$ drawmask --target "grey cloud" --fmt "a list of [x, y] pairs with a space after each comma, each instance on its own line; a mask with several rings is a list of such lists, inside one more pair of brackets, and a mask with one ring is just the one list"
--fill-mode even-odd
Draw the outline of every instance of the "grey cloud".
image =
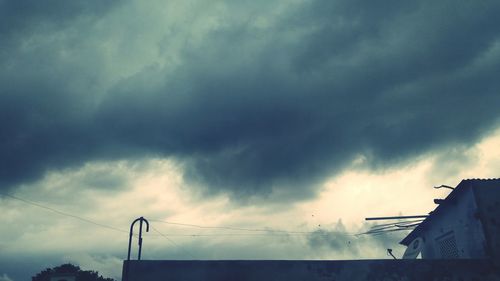
[[359, 255], [359, 249], [357, 243], [352, 242], [358, 242], [357, 238], [347, 233], [346, 229], [340, 220], [339, 220], [332, 230], [318, 230], [309, 235], [308, 239], [309, 245], [313, 248], [317, 248], [326, 247], [337, 252], [348, 252], [354, 255]]
[[402, 239], [404, 235], [400, 233], [386, 233], [374, 235], [357, 235], [357, 234], [365, 232], [369, 229], [370, 225], [366, 224], [362, 225], [359, 229], [354, 229], [350, 231], [356, 231], [356, 234], [348, 232], [340, 219], [335, 225], [327, 230], [320, 229], [307, 236], [308, 245], [314, 250], [322, 252], [332, 252], [335, 254], [341, 254], [353, 257], [366, 257], [373, 254], [367, 252], [376, 251], [379, 256], [387, 250], [385, 249], [394, 249], [399, 247], [398, 244]]
[[[120, 190], [122, 191], [130, 187], [130, 184], [138, 172], [151, 165], [146, 161], [135, 160], [134, 163], [129, 163], [124, 161], [120, 161], [101, 163], [90, 163], [78, 169], [60, 171], [57, 176], [64, 179], [59, 180], [60, 184], [72, 184], [73, 186], [71, 192], [77, 193], [79, 189], [93, 189], [93, 190], [114, 192]], [[47, 185], [53, 185], [49, 179]]]
[[435, 158], [434, 162], [430, 171], [432, 171], [428, 176], [429, 179], [436, 183], [441, 182], [445, 179], [451, 179], [453, 178], [462, 171], [466, 171], [472, 169], [476, 166], [479, 161], [480, 157], [479, 152], [477, 148], [461, 147], [457, 146], [450, 149], [444, 150]]
[[[197, 33], [183, 26], [177, 28], [165, 27], [165, 35], [150, 46], [152, 52], [177, 57], [177, 65], [151, 65], [117, 82], [104, 81], [108, 76], [106, 58], [95, 45], [84, 45], [89, 49], [75, 62], [65, 60], [59, 52], [72, 50], [92, 37], [84, 25], [79, 25], [83, 35], [70, 40], [55, 41], [63, 44], [52, 45], [49, 41], [25, 52], [13, 51], [8, 70], [1, 72], [1, 142], [0, 183], [6, 186], [37, 179], [48, 170], [80, 165], [88, 161], [154, 156], [173, 157], [184, 164], [186, 179], [194, 184], [205, 186], [207, 193], [226, 192], [237, 198], [268, 195], [277, 190], [285, 190], [289, 200], [314, 196], [316, 184], [326, 176], [340, 171], [359, 155], [365, 156], [371, 168], [386, 167], [426, 152], [448, 146], [472, 144], [498, 125], [499, 83], [495, 74], [499, 72], [499, 4], [494, 1], [475, 3], [444, 1], [426, 1], [408, 4], [398, 1], [366, 4], [355, 1], [317, 1], [291, 5], [274, 15], [271, 4], [254, 4], [246, 14], [235, 4], [227, 4], [227, 12], [214, 14], [219, 23], [186, 39], [181, 49], [169, 49], [176, 32]], [[38, 70], [31, 70], [32, 61], [37, 58]]]

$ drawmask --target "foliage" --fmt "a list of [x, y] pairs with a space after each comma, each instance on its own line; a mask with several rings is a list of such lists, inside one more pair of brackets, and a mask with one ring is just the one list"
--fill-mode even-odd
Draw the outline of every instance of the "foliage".
[[116, 281], [111, 278], [105, 278], [99, 275], [97, 271], [85, 270], [81, 270], [79, 266], [74, 265], [69, 263], [65, 264], [52, 268], [48, 268], [42, 271], [32, 278], [32, 281], [50, 281], [51, 274], [72, 273], [76, 273], [76, 281]]

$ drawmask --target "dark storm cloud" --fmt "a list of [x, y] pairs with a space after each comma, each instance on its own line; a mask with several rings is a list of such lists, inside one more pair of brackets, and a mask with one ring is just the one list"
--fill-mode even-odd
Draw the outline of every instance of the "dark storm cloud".
[[36, 25], [51, 24], [61, 24], [76, 16], [98, 14], [102, 14], [114, 4], [118, 2], [113, 0], [97, 1], [89, 1], [77, 0], [73, 1], [55, 0], [42, 1], [30, 0], [23, 1], [7, 0], [0, 0], [1, 28], [2, 32], [8, 33], [16, 31], [20, 28], [32, 28]]
[[[0, 33], [4, 40], [0, 48], [0, 59], [2, 67], [0, 71], [0, 153], [3, 157], [0, 161], [0, 188], [6, 188], [13, 184], [37, 179], [48, 169], [52, 167], [60, 168], [70, 166], [75, 162], [80, 164], [89, 157], [95, 158], [97, 154], [89, 152], [96, 146], [89, 137], [89, 132], [95, 132], [94, 128], [88, 130], [89, 123], [88, 109], [93, 97], [93, 86], [99, 79], [99, 73], [91, 66], [82, 66], [78, 64], [78, 48], [86, 46], [77, 41], [79, 34], [72, 30], [71, 24], [83, 19], [91, 21], [111, 9], [113, 1], [0, 1], [1, 21]], [[96, 57], [85, 58], [93, 62]]]
[[[364, 156], [369, 167], [384, 167], [445, 146], [471, 144], [498, 124], [500, 35], [499, 3], [495, 1], [476, 3], [449, 1], [423, 1], [409, 4], [399, 1], [388, 1], [366, 4], [359, 1], [318, 1], [292, 5], [278, 15], [269, 13], [265, 3], [245, 14], [228, 4], [228, 12], [221, 15], [219, 24], [203, 34], [200, 40], [188, 40], [176, 54], [180, 64], [175, 67], [149, 66], [128, 77], [124, 77], [97, 97], [92, 86], [100, 82], [102, 60], [89, 56], [89, 64], [73, 65], [59, 54], [78, 47], [78, 32], [71, 44], [60, 45], [56, 39], [33, 49], [14, 51], [1, 75], [1, 151], [0, 180], [6, 186], [37, 178], [49, 169], [81, 164], [88, 160], [124, 158], [139, 156], [172, 156], [184, 163], [186, 180], [208, 187], [207, 191], [225, 191], [237, 197], [265, 195], [277, 190], [285, 190], [290, 199], [314, 195], [314, 184], [349, 164], [355, 157]], [[169, 36], [158, 38], [156, 48], [168, 52], [176, 31], [169, 28]]]

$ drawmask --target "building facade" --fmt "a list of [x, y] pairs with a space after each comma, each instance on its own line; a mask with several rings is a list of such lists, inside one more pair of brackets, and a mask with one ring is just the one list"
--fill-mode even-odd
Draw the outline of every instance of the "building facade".
[[500, 205], [500, 179], [471, 179], [460, 182], [455, 188], [421, 224], [402, 240], [401, 245], [412, 246], [414, 241], [420, 243], [421, 255], [423, 259], [475, 259], [499, 257], [499, 253], [500, 219], [499, 213]]

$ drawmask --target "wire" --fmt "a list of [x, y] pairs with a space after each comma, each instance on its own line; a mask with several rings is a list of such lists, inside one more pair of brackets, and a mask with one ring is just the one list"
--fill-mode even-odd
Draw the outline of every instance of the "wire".
[[386, 229], [397, 228], [408, 228], [412, 227], [417, 226], [421, 223], [419, 222], [417, 223], [411, 223], [397, 224], [382, 226], [372, 227], [368, 232], [378, 231]]
[[395, 225], [396, 227], [403, 228], [408, 228], [415, 227], [419, 225], [420, 225], [420, 223], [417, 223], [413, 224], [399, 225]]
[[[281, 230], [265, 229], [243, 228], [227, 226], [206, 226], [194, 224], [190, 224], [174, 222], [160, 220], [154, 219], [149, 220], [153, 222], [158, 222], [166, 224], [198, 228], [205, 229], [211, 229], [232, 230], [236, 231], [259, 232], [267, 232], [263, 235], [271, 235], [279, 233], [283, 233], [284, 235], [301, 234], [318, 234], [318, 230], [314, 231], [293, 231]], [[351, 233], [346, 232], [334, 231], [326, 231], [325, 229], [325, 233], [336, 233], [348, 235], [356, 235]], [[198, 235], [202, 237], [202, 234]], [[195, 236], [197, 235], [192, 235]]]
[[46, 206], [32, 201], [8, 194], [0, 193], [0, 195], [14, 199], [25, 203], [34, 206], [45, 209], [63, 216], [65, 216], [80, 220], [81, 221], [101, 227], [120, 232], [125, 233], [129, 233], [128, 231], [124, 230], [111, 226], [99, 223], [86, 218], [85, 218], [65, 212]]
[[[171, 225], [175, 225], [205, 229], [215, 229], [239, 231], [254, 232], [266, 232], [264, 233], [226, 233], [204, 234], [169, 234], [169, 236], [188, 237], [220, 237], [224, 236], [229, 237], [256, 236], [275, 236], [308, 235], [312, 234], [317, 235], [328, 235], [334, 233], [356, 236], [360, 234], [355, 234], [346, 232], [322, 230], [310, 231], [288, 231], [284, 230], [262, 229], [243, 228], [226, 226], [205, 226], [193, 224], [181, 223], [152, 219], [149, 220], [152, 222], [157, 222]], [[0, 195], [40, 208], [53, 212], [60, 215], [72, 218], [107, 229], [123, 233], [129, 233], [129, 231], [97, 222], [93, 221], [89, 219], [66, 212], [35, 202], [15, 196], [10, 194], [0, 193]], [[161, 236], [165, 235], [156, 230], [156, 232]], [[133, 237], [138, 237], [135, 233]], [[154, 234], [149, 236], [155, 236]]]
[[[235, 237], [254, 236], [252, 237], [265, 236], [285, 237], [294, 236], [304, 236], [312, 234], [316, 235], [325, 236], [332, 234], [332, 232], [324, 231], [325, 232], [320, 232], [316, 231], [318, 232], [313, 232], [305, 234], [306, 233], [302, 234], [274, 233], [257, 233], [253, 234], [245, 233], [223, 233], [201, 234], [175, 234], [169, 233], [164, 235], [181, 237]], [[150, 236], [155, 236], [157, 235], [151, 234], [147, 234]], [[348, 234], [351, 235], [356, 236], [353, 234]]]
[[153, 226], [151, 224], [151, 228], [161, 236], [168, 240], [171, 243], [175, 246], [177, 247], [190, 256], [191, 258], [196, 259], [191, 253], [183, 248], [178, 244], [171, 239], [166, 235], [162, 233]]
[[364, 235], [368, 234], [373, 235], [380, 234], [388, 232], [398, 231], [409, 230], [413, 229], [420, 224], [424, 220], [412, 220], [408, 221], [398, 222], [376, 225], [372, 227], [366, 232], [357, 234], [358, 235]]
[[[151, 221], [159, 222], [162, 223], [166, 224], [182, 226], [199, 228], [206, 229], [214, 229], [231, 230], [242, 231], [263, 232], [290, 232], [288, 231], [279, 230], [265, 229], [258, 229], [242, 228], [226, 226], [205, 226], [193, 224], [180, 223], [167, 221], [158, 220], [152, 219]], [[296, 232], [299, 233], [306, 233], [304, 232]]]
[[382, 230], [370, 231], [358, 234], [356, 235], [378, 235], [390, 232], [404, 231], [410, 230], [412, 230], [408, 228], [400, 228], [396, 229]]

